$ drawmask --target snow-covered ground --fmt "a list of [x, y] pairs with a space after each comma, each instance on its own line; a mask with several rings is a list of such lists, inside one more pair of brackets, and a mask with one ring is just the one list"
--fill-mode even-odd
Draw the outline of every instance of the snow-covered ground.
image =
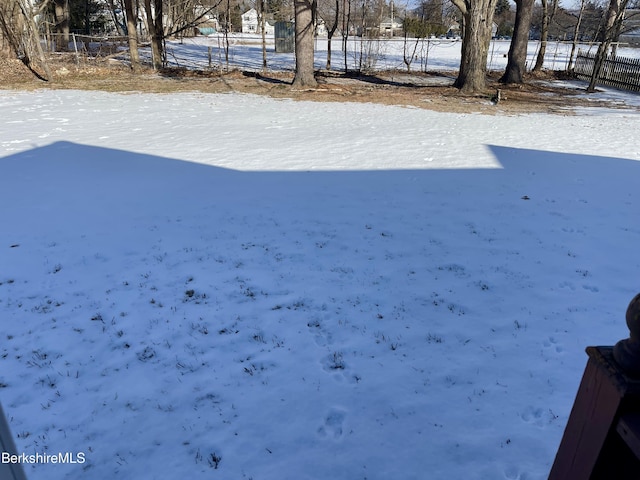
[[[636, 138], [640, 127], [637, 103], [625, 109], [585, 109], [565, 115], [483, 116], [368, 104], [294, 102], [246, 95], [186, 93], [163, 95], [44, 90], [33, 92], [0, 91], [0, 397], [21, 454], [84, 454], [85, 463], [25, 465], [30, 480], [91, 478], [308, 480], [402, 479], [546, 479], [565, 425], [586, 360], [585, 346], [612, 344], [628, 335], [623, 317], [628, 302], [639, 290], [640, 147]], [[637, 97], [607, 92], [598, 95], [618, 103]]]
[[[461, 44], [459, 40], [439, 39], [409, 39], [405, 42], [403, 38], [372, 40], [356, 38], [350, 38], [347, 43], [346, 64], [349, 70], [407, 70], [406, 58], [410, 63], [411, 71], [450, 71], [459, 69]], [[215, 68], [227, 66], [225, 53], [226, 39], [220, 34], [207, 37], [186, 38], [180, 41], [167, 42], [167, 58], [170, 64], [195, 68]], [[260, 70], [262, 66], [262, 53], [261, 36], [246, 34], [234, 34], [229, 36], [229, 67], [250, 70]], [[566, 70], [570, 61], [572, 43], [555, 41], [548, 43], [545, 58], [545, 68], [553, 70]], [[294, 53], [275, 53], [274, 37], [267, 37], [267, 65], [270, 70], [293, 70], [295, 66]], [[487, 61], [488, 70], [503, 70], [506, 66], [510, 42], [506, 40], [493, 40], [490, 45]], [[333, 70], [345, 71], [345, 56], [341, 39], [333, 38], [331, 64]], [[315, 68], [320, 69], [326, 68], [327, 54], [327, 38], [317, 37], [315, 44]], [[531, 69], [535, 63], [540, 42], [530, 41], [528, 48], [526, 67]], [[620, 47], [617, 54], [622, 57], [640, 58], [640, 49]], [[594, 44], [579, 44], [573, 58], [579, 49], [594, 53], [598, 46]]]

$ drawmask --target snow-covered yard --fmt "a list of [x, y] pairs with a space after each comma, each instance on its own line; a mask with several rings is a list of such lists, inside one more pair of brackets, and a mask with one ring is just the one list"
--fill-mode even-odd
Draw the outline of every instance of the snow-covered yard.
[[30, 480], [90, 478], [295, 479], [545, 479], [554, 458], [586, 360], [586, 345], [609, 345], [628, 335], [623, 316], [629, 300], [640, 290], [639, 159], [637, 105], [618, 110], [579, 110], [573, 115], [492, 116], [442, 113], [382, 105], [297, 102], [234, 94], [212, 95], [195, 93], [162, 95], [43, 90], [35, 92], [0, 91], [0, 396], [20, 453], [84, 453], [85, 463], [25, 465]]
[[[345, 62], [350, 71], [362, 68], [373, 70], [407, 70], [405, 59], [410, 63], [412, 72], [421, 71], [453, 71], [459, 68], [461, 49], [460, 40], [438, 39], [404, 39], [399, 37], [391, 39], [363, 39], [355, 36], [348, 39], [346, 53], [341, 38], [335, 36], [332, 42], [332, 70], [344, 71]], [[167, 42], [167, 60], [173, 65], [201, 68], [227, 66], [225, 50], [227, 39], [217, 34]], [[262, 39], [259, 35], [234, 34], [228, 37], [229, 44], [228, 49], [229, 67], [250, 70], [260, 70], [262, 66]], [[572, 42], [549, 42], [546, 50], [544, 68], [552, 70], [565, 70], [570, 63]], [[294, 53], [275, 53], [274, 40], [272, 36], [266, 38], [267, 63], [270, 70], [292, 70], [296, 67]], [[488, 51], [487, 66], [489, 70], [505, 70], [510, 40], [492, 40]], [[328, 38], [318, 37], [315, 42], [315, 67], [320, 70], [326, 67]], [[540, 42], [532, 41], [528, 44], [526, 68], [531, 69], [535, 63]], [[619, 57], [640, 58], [640, 49], [621, 46], [617, 51]], [[597, 44], [578, 44], [572, 61], [579, 50], [595, 53]]]

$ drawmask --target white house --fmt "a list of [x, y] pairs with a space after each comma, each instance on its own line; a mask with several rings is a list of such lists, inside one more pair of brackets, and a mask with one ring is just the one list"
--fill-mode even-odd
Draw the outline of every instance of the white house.
[[[258, 19], [258, 12], [253, 7], [241, 16], [242, 27], [241, 28], [242, 33], [251, 33], [256, 34], [261, 33], [259, 24]], [[274, 26], [269, 23], [270, 22], [265, 22], [265, 31], [266, 35], [274, 35]]]
[[328, 31], [324, 20], [318, 17], [316, 20], [316, 35], [319, 36], [326, 36], [328, 35]]
[[402, 33], [403, 23], [396, 17], [392, 18], [387, 16], [379, 25], [379, 29], [380, 35], [387, 36], [391, 37], [396, 35]]

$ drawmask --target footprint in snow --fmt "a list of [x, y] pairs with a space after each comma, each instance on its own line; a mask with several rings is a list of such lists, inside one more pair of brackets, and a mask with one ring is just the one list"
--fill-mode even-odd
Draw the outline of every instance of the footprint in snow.
[[323, 358], [321, 363], [325, 371], [332, 374], [332, 377], [339, 382], [346, 381], [350, 383], [359, 383], [361, 379], [360, 375], [350, 372], [346, 362], [345, 361], [342, 352], [335, 351]]
[[541, 425], [543, 424], [543, 418], [544, 410], [541, 408], [536, 408], [532, 406], [528, 406], [520, 415], [521, 419], [526, 423], [530, 424]]
[[525, 472], [522, 472], [519, 468], [514, 466], [510, 466], [505, 469], [503, 473], [504, 473], [504, 478], [508, 480], [527, 480], [531, 477]]
[[558, 344], [557, 340], [553, 337], [549, 337], [543, 342], [543, 346], [547, 349], [551, 349], [557, 353], [561, 353], [565, 350], [564, 349], [562, 345]]
[[325, 418], [324, 423], [318, 430], [318, 434], [322, 437], [338, 439], [343, 435], [343, 428], [346, 412], [339, 408], [332, 408]]

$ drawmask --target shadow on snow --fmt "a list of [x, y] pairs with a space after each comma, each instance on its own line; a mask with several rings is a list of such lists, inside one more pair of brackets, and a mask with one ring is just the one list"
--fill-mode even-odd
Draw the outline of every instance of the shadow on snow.
[[5, 241], [11, 243], [25, 241], [22, 237], [35, 229], [81, 233], [92, 228], [113, 233], [156, 221], [160, 217], [188, 217], [198, 213], [201, 223], [234, 216], [269, 216], [289, 221], [315, 219], [328, 223], [345, 221], [374, 222], [378, 213], [390, 212], [409, 222], [422, 219], [428, 224], [441, 215], [481, 222], [502, 221], [489, 214], [501, 212], [522, 222], [530, 215], [547, 215], [551, 226], [561, 218], [570, 223], [575, 216], [587, 216], [595, 222], [605, 222], [613, 209], [635, 215], [639, 197], [635, 180], [640, 172], [640, 163], [630, 160], [493, 146], [488, 147], [501, 165], [501, 169], [285, 172], [244, 172], [148, 155], [63, 142], [0, 158], [0, 197]]

